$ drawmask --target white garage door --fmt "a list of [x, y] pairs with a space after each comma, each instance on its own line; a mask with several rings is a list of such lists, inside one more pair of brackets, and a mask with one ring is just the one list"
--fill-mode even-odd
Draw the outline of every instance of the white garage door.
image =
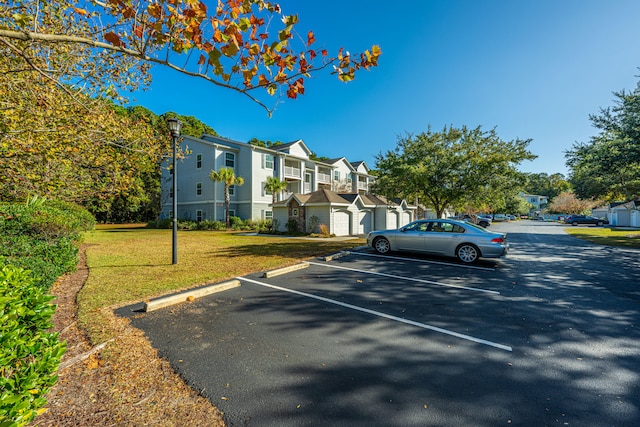
[[359, 217], [357, 234], [365, 234], [369, 233], [372, 229], [372, 219], [373, 217], [370, 211], [359, 212]]
[[400, 215], [400, 222], [399, 226], [403, 226], [409, 223], [410, 221], [410, 216], [409, 212], [402, 212]]
[[387, 214], [387, 221], [386, 228], [389, 229], [394, 229], [398, 228], [398, 216], [397, 212], [393, 211], [388, 211]]
[[333, 219], [333, 233], [337, 236], [345, 236], [350, 235], [350, 216], [348, 212], [344, 211], [338, 211], [334, 212]]

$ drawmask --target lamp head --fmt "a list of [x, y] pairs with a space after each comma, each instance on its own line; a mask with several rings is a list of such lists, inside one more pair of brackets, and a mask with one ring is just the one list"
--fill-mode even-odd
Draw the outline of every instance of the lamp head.
[[173, 137], [179, 137], [180, 135], [181, 128], [182, 124], [182, 122], [176, 118], [169, 118], [167, 121], [170, 130]]

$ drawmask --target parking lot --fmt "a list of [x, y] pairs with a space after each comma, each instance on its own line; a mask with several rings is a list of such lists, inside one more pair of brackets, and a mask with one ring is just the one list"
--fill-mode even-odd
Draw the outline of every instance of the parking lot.
[[384, 257], [367, 250], [350, 251], [330, 260], [311, 260], [305, 268], [268, 278], [259, 273], [239, 278], [241, 286], [196, 301], [142, 314], [137, 306], [121, 309], [119, 314], [131, 317], [133, 325], [142, 329], [185, 380], [221, 409], [229, 426], [374, 425], [397, 426], [449, 425], [640, 425], [640, 334], [638, 330], [640, 294], [635, 286], [640, 276], [637, 264], [638, 251], [598, 247], [567, 236], [559, 225], [524, 221], [493, 226], [508, 233], [512, 251], [506, 259], [485, 261], [470, 266], [448, 259], [394, 253]]

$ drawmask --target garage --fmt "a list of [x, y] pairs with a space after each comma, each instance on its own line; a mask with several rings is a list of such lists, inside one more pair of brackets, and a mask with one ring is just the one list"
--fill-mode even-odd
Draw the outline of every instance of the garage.
[[366, 234], [373, 230], [372, 229], [373, 215], [371, 211], [361, 211], [359, 213], [356, 234]]
[[386, 225], [387, 223], [387, 229], [394, 229], [398, 228], [398, 213], [395, 211], [387, 211], [387, 220]]
[[333, 217], [333, 233], [337, 236], [347, 236], [351, 234], [350, 229], [350, 219], [351, 217], [349, 211], [335, 211]]
[[405, 225], [411, 222], [411, 217], [410, 213], [405, 211], [406, 212], [401, 212], [400, 217], [400, 222], [398, 226], [400, 227]]

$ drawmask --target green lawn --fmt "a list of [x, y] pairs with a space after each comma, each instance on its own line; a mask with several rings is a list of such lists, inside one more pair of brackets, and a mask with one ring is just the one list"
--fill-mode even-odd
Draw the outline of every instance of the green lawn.
[[207, 283], [213, 283], [254, 272], [263, 271], [294, 264], [304, 259], [327, 254], [364, 244], [364, 240], [332, 241], [325, 239], [304, 240], [281, 237], [249, 236], [232, 232], [198, 231], [178, 231], [178, 264], [172, 266], [172, 230], [145, 229], [141, 226], [98, 226], [96, 230], [85, 235], [85, 241], [89, 246], [87, 250], [87, 261], [90, 271], [89, 278], [78, 296], [79, 314], [80, 323], [88, 330], [94, 342], [101, 342], [111, 337], [107, 327], [101, 326], [102, 308], [138, 302], [166, 293]]
[[590, 227], [580, 226], [574, 227], [570, 226], [565, 229], [570, 235], [595, 243], [604, 245], [628, 247], [633, 248], [640, 248], [640, 230], [627, 230], [615, 228], [603, 227]]

